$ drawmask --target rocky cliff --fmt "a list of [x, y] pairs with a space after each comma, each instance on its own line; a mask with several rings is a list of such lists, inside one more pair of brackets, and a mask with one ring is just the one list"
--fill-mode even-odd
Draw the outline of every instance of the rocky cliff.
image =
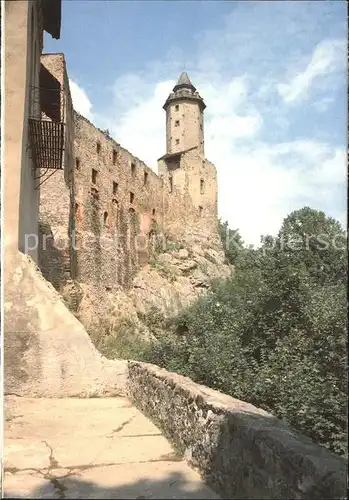
[[63, 290], [63, 296], [69, 306], [86, 328], [94, 340], [99, 339], [104, 335], [117, 335], [121, 327], [126, 325], [135, 330], [144, 338], [149, 333], [141, 318], [154, 309], [166, 317], [174, 315], [202, 294], [206, 292], [213, 280], [228, 277], [233, 270], [226, 262], [220, 240], [203, 242], [169, 244], [165, 251], [153, 255], [147, 264], [140, 268], [134, 278], [130, 288], [124, 290], [120, 287], [111, 290], [104, 287], [74, 282], [68, 283]]

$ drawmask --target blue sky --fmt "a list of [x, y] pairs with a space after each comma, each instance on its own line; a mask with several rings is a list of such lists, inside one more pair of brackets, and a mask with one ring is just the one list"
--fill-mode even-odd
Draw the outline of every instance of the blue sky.
[[216, 164], [219, 183], [219, 215], [234, 228], [238, 228], [247, 243], [258, 243], [261, 234], [275, 234], [288, 212], [306, 205], [322, 210], [345, 224], [346, 202], [347, 87], [346, 76], [346, 6], [342, 1], [274, 1], [270, 2], [170, 1], [90, 1], [63, 0], [62, 32], [60, 41], [45, 37], [44, 52], [63, 52], [66, 58], [74, 107], [99, 127], [109, 129], [116, 140], [156, 171], [156, 160], [165, 153], [165, 114], [161, 107], [181, 71], [185, 69], [207, 104], [205, 115], [205, 145], [207, 158]]

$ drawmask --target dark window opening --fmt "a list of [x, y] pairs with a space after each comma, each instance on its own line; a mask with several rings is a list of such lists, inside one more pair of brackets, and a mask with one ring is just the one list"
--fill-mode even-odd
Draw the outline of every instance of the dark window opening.
[[118, 184], [117, 182], [113, 182], [113, 194], [116, 194], [118, 191]]
[[176, 139], [176, 145], [180, 144], [179, 143], [179, 139]]
[[117, 161], [118, 154], [116, 150], [114, 148], [113, 153], [113, 165], [115, 165]]
[[119, 226], [119, 206], [118, 202], [114, 197], [112, 201], [114, 207], [115, 223], [115, 229], [118, 230]]
[[[61, 121], [61, 85], [57, 79], [40, 63], [40, 74], [39, 78], [40, 90], [40, 101], [41, 111], [50, 118], [54, 121]], [[35, 71], [34, 67], [36, 60], [36, 55], [33, 49], [33, 60], [32, 67], [33, 75], [35, 75]], [[35, 85], [35, 81], [32, 81], [31, 85]], [[32, 103], [33, 105], [36, 103]]]
[[153, 208], [152, 211], [152, 215], [154, 216], [156, 212], [155, 208]]
[[204, 179], [201, 179], [200, 182], [200, 194], [204, 194]]
[[173, 192], [173, 178], [171, 177], [169, 177], [169, 189], [170, 193]]
[[144, 172], [144, 185], [147, 185], [148, 181], [148, 172]]
[[179, 105], [175, 105], [175, 111], [179, 111]]
[[203, 211], [203, 207], [201, 206], [199, 206], [199, 215], [202, 216]]
[[130, 230], [131, 242], [133, 248], [135, 243], [136, 229], [136, 213], [134, 209], [130, 207], [129, 212], [129, 216]]
[[100, 153], [101, 149], [101, 143], [98, 141], [96, 145], [96, 149], [98, 154]]
[[104, 212], [103, 217], [103, 221], [105, 228], [108, 224], [108, 212]]
[[79, 207], [78, 203], [75, 203], [75, 214], [77, 214], [79, 209]]
[[77, 157], [75, 161], [76, 169], [79, 170], [80, 168], [80, 159], [78, 158]]
[[91, 194], [94, 199], [94, 200], [98, 201], [99, 199], [99, 194], [98, 190], [94, 187], [92, 187], [91, 190]]
[[176, 120], [175, 122], [175, 126], [178, 127], [179, 125], [179, 120]]
[[131, 171], [132, 177], [135, 177], [136, 169], [136, 165], [135, 163], [131, 163]]
[[92, 183], [95, 184], [97, 183], [97, 178], [98, 174], [97, 170], [93, 169], [92, 170]]
[[133, 192], [130, 192], [130, 203], [133, 203], [134, 201], [134, 196], [135, 196]]

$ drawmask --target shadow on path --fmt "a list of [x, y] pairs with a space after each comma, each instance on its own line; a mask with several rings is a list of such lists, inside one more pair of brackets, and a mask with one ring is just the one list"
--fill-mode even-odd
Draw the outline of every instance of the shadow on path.
[[[126, 472], [124, 466], [118, 470], [114, 467], [102, 467], [94, 469], [93, 473], [88, 473], [87, 476], [94, 476], [95, 480], [79, 478], [75, 475], [52, 476], [45, 479], [32, 476], [22, 476], [23, 486], [25, 482], [26, 494], [20, 488], [16, 491], [4, 489], [4, 498], [27, 498], [86, 499], [202, 499], [210, 498], [214, 499], [219, 497], [202, 484], [187, 480], [184, 474], [177, 472], [164, 475], [162, 479], [157, 480], [144, 478], [130, 482], [126, 476], [132, 476], [132, 465], [128, 465]], [[30, 489], [30, 494], [28, 490], [29, 483], [33, 480], [42, 484]], [[97, 475], [101, 476], [99, 481]]]

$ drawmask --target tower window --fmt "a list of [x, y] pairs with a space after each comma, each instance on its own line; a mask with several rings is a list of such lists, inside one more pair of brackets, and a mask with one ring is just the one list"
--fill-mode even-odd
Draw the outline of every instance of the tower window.
[[77, 170], [81, 169], [80, 168], [80, 159], [77, 157], [75, 161], [75, 165]]
[[203, 207], [201, 206], [199, 206], [199, 215], [201, 218], [203, 211]]
[[130, 192], [130, 203], [133, 203], [134, 201], [134, 196], [135, 196], [133, 192]]
[[154, 207], [152, 210], [152, 215], [154, 216], [156, 212]]
[[204, 190], [205, 186], [204, 185], [204, 179], [201, 179], [200, 182], [200, 194], [204, 194]]
[[101, 143], [98, 141], [96, 145], [96, 149], [98, 155], [99, 154], [101, 150]]
[[113, 151], [113, 165], [115, 165], [117, 161], [118, 154], [116, 150], [114, 148]]
[[175, 139], [177, 140], [175, 142], [177, 146], [179, 143], [179, 139]]
[[169, 178], [169, 192], [172, 193], [173, 191], [173, 179], [171, 175]]
[[175, 105], [175, 111], [179, 111], [179, 105], [177, 105], [179, 104]]
[[147, 185], [148, 183], [148, 172], [144, 172], [144, 185]]
[[92, 183], [95, 184], [97, 183], [97, 177], [98, 173], [97, 170], [96, 170], [92, 168]]
[[135, 177], [136, 171], [136, 164], [132, 162], [131, 165], [131, 173], [132, 177]]
[[118, 184], [117, 182], [113, 182], [113, 194], [116, 194], [118, 190]]
[[178, 127], [179, 125], [179, 120], [176, 120], [175, 122], [175, 126]]

